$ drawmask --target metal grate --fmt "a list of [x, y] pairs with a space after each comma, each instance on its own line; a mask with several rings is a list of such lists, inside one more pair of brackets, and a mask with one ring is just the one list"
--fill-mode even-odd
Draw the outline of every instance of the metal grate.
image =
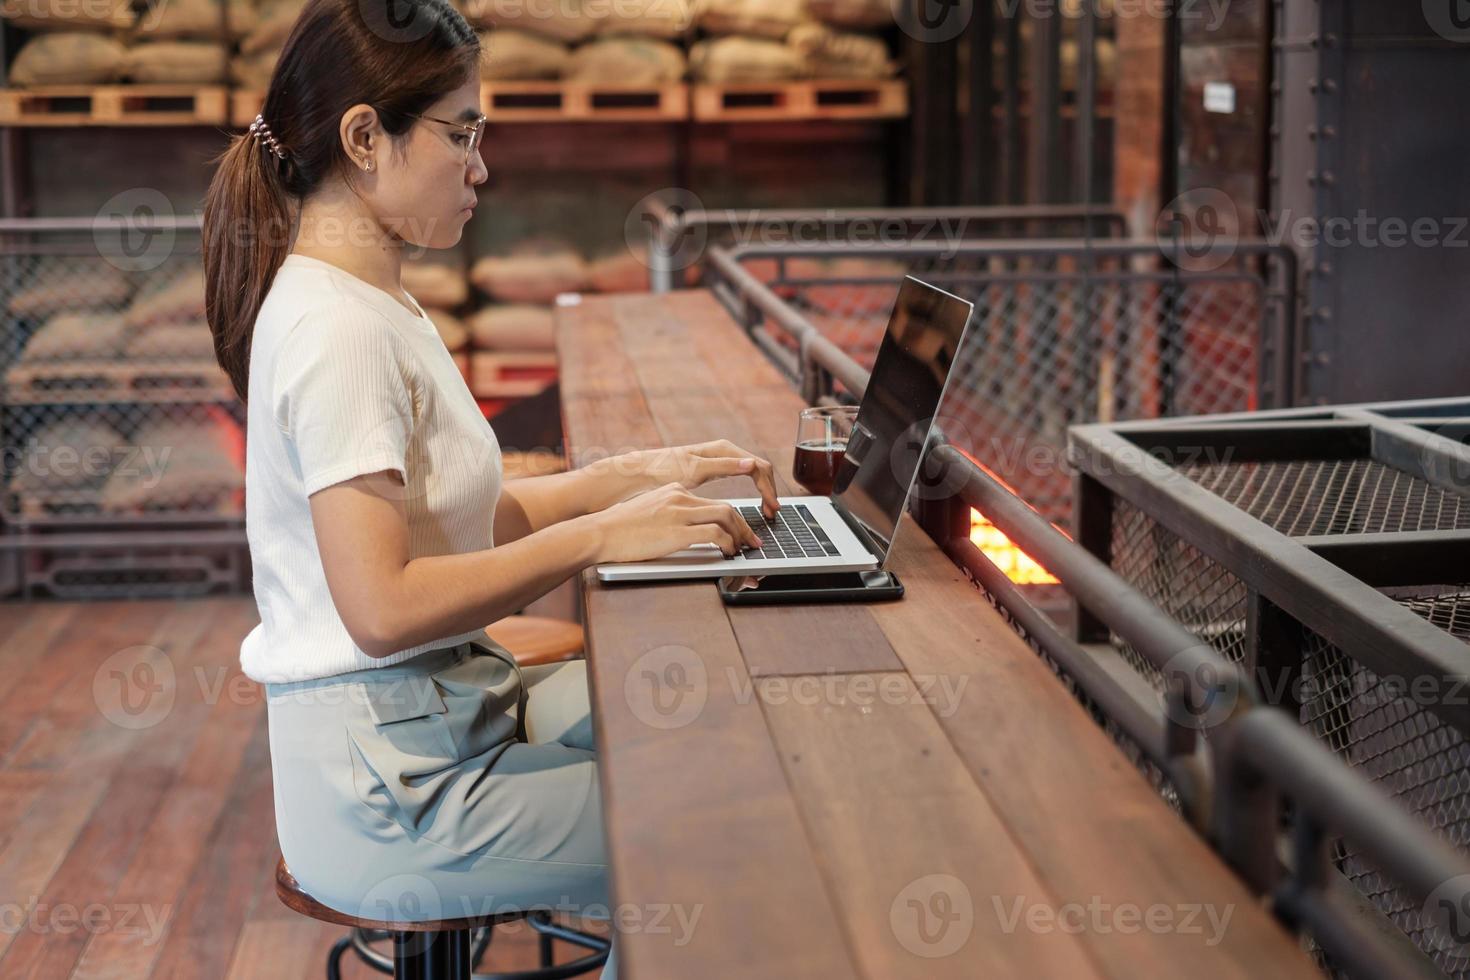
[[[1411, 686], [1378, 676], [1314, 633], [1308, 632], [1304, 653], [1301, 721], [1351, 766], [1373, 781], [1423, 824], [1464, 850], [1470, 843], [1470, 742], [1415, 699]], [[1334, 856], [1342, 873], [1449, 976], [1470, 977], [1470, 962], [1466, 962], [1462, 948], [1440, 926], [1424, 915], [1421, 903], [1411, 899], [1348, 842], [1338, 840]]]
[[[1246, 655], [1246, 586], [1233, 574], [1128, 502], [1114, 496], [1112, 517], [1111, 568], [1202, 641], [1208, 642], [1222, 657], [1233, 663], [1242, 663]], [[1115, 634], [1111, 640], [1135, 668], [1160, 690], [1164, 687], [1162, 673]]]
[[1225, 463], [1192, 463], [1178, 467], [1182, 474], [1280, 532], [1292, 536], [1470, 529], [1470, 500], [1371, 459]]

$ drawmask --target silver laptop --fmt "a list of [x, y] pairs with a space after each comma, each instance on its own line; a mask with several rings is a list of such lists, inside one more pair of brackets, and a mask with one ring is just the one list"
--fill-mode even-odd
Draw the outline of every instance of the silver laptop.
[[902, 282], [853, 429], [837, 471], [832, 496], [780, 496], [777, 517], [765, 520], [759, 497], [730, 499], [763, 543], [763, 549], [748, 549], [728, 558], [713, 544], [698, 545], [652, 560], [598, 565], [598, 579], [610, 582], [851, 571], [881, 568], [888, 556], [901, 515], [907, 505], [922, 457], [972, 310], [972, 303], [907, 275]]

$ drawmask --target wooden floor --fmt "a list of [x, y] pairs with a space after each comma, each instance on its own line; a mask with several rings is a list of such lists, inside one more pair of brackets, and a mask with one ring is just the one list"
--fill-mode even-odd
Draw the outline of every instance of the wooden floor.
[[[238, 671], [238, 644], [258, 619], [253, 599], [247, 597], [180, 601], [0, 603], [0, 978], [22, 978], [210, 978], [323, 978], [326, 951], [342, 931], [293, 914], [276, 900], [272, 879], [277, 850], [263, 691]], [[535, 966], [535, 936], [523, 925], [498, 930], [486, 969], [505, 970]], [[379, 976], [350, 957], [344, 977]], [[571, 947], [558, 945], [558, 960], [568, 958]]]

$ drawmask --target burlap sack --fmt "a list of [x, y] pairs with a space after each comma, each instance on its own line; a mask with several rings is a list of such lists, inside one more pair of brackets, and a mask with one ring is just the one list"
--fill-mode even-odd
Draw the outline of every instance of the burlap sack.
[[804, 74], [813, 78], [884, 78], [893, 76], [896, 67], [888, 58], [887, 48], [882, 38], [870, 35], [835, 31], [825, 25], [815, 22], [806, 22], [794, 28], [786, 39], [788, 44], [800, 52], [805, 60]]
[[69, 360], [108, 360], [119, 355], [131, 331], [118, 313], [94, 313], [62, 312], [54, 315], [33, 334], [22, 350], [21, 359], [26, 362]]
[[305, 5], [304, 0], [285, 0], [279, 3], [259, 9], [256, 26], [240, 43], [240, 54], [251, 55], [270, 49], [281, 48]]
[[697, 24], [706, 33], [720, 35], [744, 35], [781, 40], [798, 24], [805, 20], [805, 0], [695, 0]]
[[242, 88], [261, 90], [267, 89], [276, 64], [280, 55], [280, 49], [271, 49], [250, 55], [238, 55], [231, 59], [230, 72], [231, 80]]
[[579, 42], [592, 36], [597, 26], [597, 20], [581, 11], [581, 0], [466, 0], [466, 18], [477, 26], [494, 30], [513, 29], [531, 32], [570, 44]]
[[834, 26], [858, 30], [873, 30], [894, 25], [893, 5], [892, 0], [807, 0], [807, 9], [812, 17]]
[[554, 317], [550, 308], [526, 304], [490, 305], [474, 313], [467, 322], [475, 349], [487, 350], [554, 350]]
[[8, 310], [16, 316], [43, 319], [59, 312], [114, 311], [125, 305], [134, 292], [135, 284], [124, 272], [104, 261], [96, 260], [89, 262], [72, 258], [49, 258], [41, 261], [31, 272], [26, 284], [11, 297], [7, 305]]
[[227, 36], [236, 41], [247, 36], [257, 27], [258, 17], [256, 7], [248, 0], [230, 0], [228, 5], [229, 23], [228, 36], [223, 33], [221, 4], [216, 0], [169, 0], [149, 4], [139, 16], [133, 27], [131, 37], [133, 41], [151, 41], [189, 39], [209, 40]]
[[120, 78], [126, 62], [126, 49], [118, 40], [100, 34], [74, 31], [37, 35], [21, 46], [11, 67], [8, 78], [11, 85], [18, 86], [102, 84], [116, 81]]
[[464, 324], [459, 318], [444, 310], [426, 308], [425, 310], [448, 350], [454, 352], [464, 349], [469, 344], [469, 333]]
[[167, 510], [234, 512], [241, 506], [245, 474], [237, 446], [240, 442], [238, 427], [224, 419], [202, 422], [158, 421], [142, 425], [131, 441], [141, 452], [132, 453], [128, 465], [117, 467], [105, 483], [100, 494], [102, 510], [112, 513]]
[[101, 31], [106, 32], [125, 31], [131, 28], [136, 19], [129, 0], [0, 0], [0, 18], [29, 31]]
[[181, 273], [144, 287], [125, 313], [125, 320], [129, 325], [140, 328], [162, 323], [201, 320], [205, 318], [205, 287], [204, 272], [201, 266], [191, 266]]
[[589, 84], [659, 85], [683, 79], [687, 64], [681, 50], [669, 42], [648, 38], [613, 37], [593, 41], [572, 50], [565, 75], [567, 79]]
[[628, 292], [644, 292], [649, 290], [649, 272], [646, 246], [634, 251], [624, 247], [595, 259], [589, 266], [589, 277], [590, 287], [599, 292], [609, 293]]
[[153, 325], [136, 333], [126, 344], [123, 355], [129, 359], [212, 361], [216, 358], [212, 335], [207, 322], [202, 321]]
[[227, 72], [227, 51], [225, 45], [213, 42], [193, 41], [160, 41], [135, 44], [129, 49], [124, 74], [126, 78], [136, 83], [203, 84], [218, 84], [225, 80]]
[[400, 283], [403, 289], [423, 306], [448, 309], [460, 306], [468, 299], [469, 291], [468, 282], [464, 271], [442, 261], [426, 259], [403, 262], [400, 272]]
[[581, 0], [584, 13], [595, 21], [597, 35], [604, 36], [631, 35], [674, 40], [686, 35], [694, 26], [696, 17], [695, 0]]
[[560, 78], [565, 69], [569, 54], [567, 46], [560, 41], [521, 30], [496, 30], [481, 33], [481, 77], [486, 80], [531, 80]]
[[48, 423], [26, 438], [20, 462], [11, 479], [10, 490], [19, 493], [96, 490], [103, 484], [119, 459], [127, 443], [116, 429], [100, 419], [73, 417]]
[[689, 57], [691, 74], [696, 79], [716, 84], [731, 83], [780, 81], [800, 78], [803, 70], [803, 59], [797, 50], [779, 41], [744, 37], [725, 37], [695, 43]]
[[513, 303], [551, 304], [559, 293], [583, 290], [587, 286], [588, 274], [586, 262], [576, 252], [566, 245], [550, 241], [521, 243], [507, 255], [483, 257], [476, 262], [470, 271], [470, 280], [478, 288], [494, 299]]

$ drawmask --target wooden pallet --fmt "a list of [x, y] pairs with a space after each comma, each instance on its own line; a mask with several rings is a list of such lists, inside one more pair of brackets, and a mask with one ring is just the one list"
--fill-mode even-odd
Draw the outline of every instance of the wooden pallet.
[[38, 404], [62, 401], [167, 401], [178, 397], [203, 398], [229, 398], [232, 391], [228, 378], [213, 360], [152, 362], [140, 361], [79, 361], [23, 362], [10, 367], [5, 376], [6, 399], [13, 404]]
[[556, 378], [556, 354], [552, 352], [522, 352], [476, 351], [470, 357], [470, 389], [477, 398], [501, 399], [530, 397], [547, 388]]
[[46, 86], [0, 89], [0, 125], [19, 126], [80, 126], [218, 125], [227, 123], [228, 90], [222, 86], [142, 84], [136, 85], [69, 86]]
[[727, 122], [754, 120], [897, 118], [908, 114], [908, 84], [901, 80], [809, 80], [780, 83], [696, 84], [693, 88], [693, 118], [702, 121]]
[[572, 82], [541, 81], [496, 81], [481, 83], [481, 102], [490, 122], [605, 121], [669, 121], [687, 118], [689, 105], [688, 86], [682, 83], [646, 86], [601, 84], [591, 85]]
[[246, 89], [233, 89], [229, 94], [229, 119], [232, 126], [246, 128], [252, 123], [256, 115], [261, 113], [265, 94], [264, 90]]

